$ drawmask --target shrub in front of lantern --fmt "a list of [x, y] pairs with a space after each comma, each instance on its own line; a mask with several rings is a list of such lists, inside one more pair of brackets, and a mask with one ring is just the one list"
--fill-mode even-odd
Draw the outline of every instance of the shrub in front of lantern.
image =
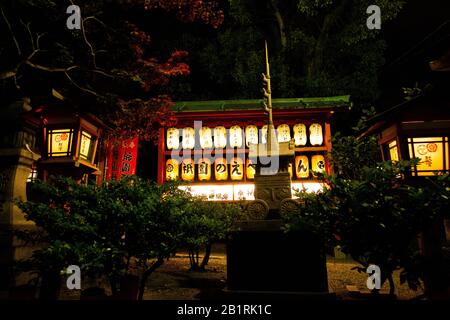
[[[407, 162], [381, 162], [373, 167], [364, 167], [359, 170], [356, 178], [350, 179], [346, 176], [327, 177], [329, 188], [318, 194], [297, 194], [304, 202], [298, 211], [286, 217], [287, 230], [309, 230], [321, 237], [327, 243], [340, 246], [342, 251], [352, 257], [361, 266], [354, 269], [365, 273], [370, 263], [380, 267], [382, 285], [387, 279], [390, 285], [390, 294], [393, 295], [395, 291], [392, 275], [394, 271], [401, 270], [400, 277], [402, 283], [407, 282], [411, 289], [416, 290], [423, 279], [429, 275], [423, 260], [418, 254], [417, 235], [448, 212], [449, 186], [450, 180], [448, 175], [432, 180], [426, 188], [408, 184], [402, 177], [411, 164]], [[442, 279], [443, 285], [448, 285], [448, 279]], [[380, 291], [374, 289], [375, 294]]]
[[125, 299], [142, 298], [148, 277], [170, 256], [175, 253], [181, 242], [180, 218], [183, 214], [186, 202], [191, 198], [174, 184], [159, 185], [134, 177], [130, 177], [117, 181], [113, 181], [100, 187], [89, 185], [79, 185], [67, 178], [54, 178], [47, 183], [37, 182], [35, 186], [38, 202], [18, 202], [27, 219], [35, 222], [39, 229], [38, 235], [22, 234], [22, 238], [38, 243], [42, 246], [24, 265], [29, 270], [36, 270], [43, 279], [50, 273], [50, 279], [61, 279], [60, 274], [70, 265], [79, 265], [83, 279], [90, 278], [98, 280], [106, 277], [109, 281], [113, 296]]
[[68, 265], [77, 264], [82, 268], [84, 276], [96, 277], [103, 272], [103, 248], [98, 245], [98, 234], [97, 227], [94, 221], [98, 221], [98, 213], [96, 207], [95, 187], [90, 185], [82, 187], [69, 178], [58, 177], [51, 179], [51, 183], [45, 183], [37, 180], [32, 187], [34, 199], [26, 202], [18, 201], [18, 205], [25, 214], [26, 219], [36, 223], [37, 229], [17, 233], [18, 238], [37, 247], [29, 259], [19, 261], [16, 267], [18, 272], [25, 271], [34, 273], [41, 284], [39, 291], [39, 297], [43, 299], [57, 299], [59, 292], [63, 275]]

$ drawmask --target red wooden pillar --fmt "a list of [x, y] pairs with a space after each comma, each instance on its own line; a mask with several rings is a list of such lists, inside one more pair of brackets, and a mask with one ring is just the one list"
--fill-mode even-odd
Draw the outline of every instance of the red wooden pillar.
[[160, 128], [159, 130], [158, 145], [158, 162], [157, 177], [157, 181], [160, 185], [161, 184], [165, 182], [165, 128]]
[[[330, 153], [332, 149], [331, 130], [330, 121], [327, 119], [325, 123], [325, 139], [324, 139], [327, 152]], [[333, 172], [333, 168], [330, 164], [328, 160], [329, 159], [325, 159], [326, 163], [327, 174], [331, 175]], [[331, 114], [329, 114], [329, 117], [331, 117]]]

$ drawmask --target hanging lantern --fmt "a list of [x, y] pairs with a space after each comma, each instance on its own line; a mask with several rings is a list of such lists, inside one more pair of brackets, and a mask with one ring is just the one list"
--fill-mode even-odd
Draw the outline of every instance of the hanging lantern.
[[229, 179], [228, 178], [228, 171], [227, 162], [225, 158], [219, 158], [221, 159], [216, 159], [214, 165], [215, 174], [215, 178], [217, 181], [221, 181]]
[[234, 148], [238, 148], [242, 147], [243, 142], [242, 135], [242, 130], [240, 126], [232, 126], [230, 129], [230, 146]]
[[182, 145], [183, 149], [193, 149], [195, 146], [195, 132], [194, 128], [190, 127], [185, 127], [187, 128], [183, 128], [182, 133]]
[[179, 148], [179, 132], [178, 128], [168, 128], [167, 131], [167, 139], [166, 137], [167, 148], [170, 150]]
[[277, 127], [278, 138], [278, 142], [280, 143], [285, 142], [289, 142], [291, 139], [290, 129], [289, 125], [285, 124], [282, 124]]
[[258, 129], [257, 127], [253, 125], [248, 125], [245, 130], [246, 145], [248, 148], [250, 144], [258, 144]]
[[36, 111], [39, 115], [41, 124], [39, 137], [41, 140], [41, 158], [38, 165], [42, 168], [42, 175], [44, 179], [51, 175], [63, 175], [73, 177], [77, 180], [92, 174], [97, 175], [101, 174], [96, 163], [96, 157], [97, 149], [102, 130], [105, 126], [103, 122], [91, 114], [80, 114], [61, 108], [55, 109], [51, 107], [47, 108], [43, 107]]
[[195, 176], [195, 169], [194, 160], [190, 159], [183, 159], [181, 167], [181, 170], [182, 174], [181, 174], [183, 182], [184, 181], [193, 181]]
[[267, 135], [268, 127], [269, 126], [265, 125], [261, 128], [261, 138], [262, 144], [266, 144], [267, 142]]
[[319, 146], [323, 144], [323, 138], [322, 127], [321, 125], [317, 123], [313, 123], [309, 128], [310, 134], [310, 141], [311, 145], [315, 146], [315, 145]]
[[308, 178], [309, 176], [309, 164], [308, 157], [306, 156], [296, 156], [295, 159], [295, 169], [297, 178], [303, 179], [304, 178]]
[[247, 159], [246, 162], [246, 173], [247, 179], [254, 179], [254, 178], [256, 171], [256, 165], [252, 163], [253, 162], [249, 159]]
[[202, 127], [200, 130], [200, 145], [202, 149], [205, 149], [212, 148], [213, 144], [212, 139], [212, 130], [208, 127]]
[[316, 173], [321, 173], [325, 171], [325, 159], [323, 155], [314, 155], [311, 160], [312, 164], [312, 170], [314, 175], [316, 176]]
[[231, 180], [242, 180], [244, 175], [244, 169], [243, 160], [240, 158], [237, 157], [233, 158], [230, 164], [230, 170]]
[[177, 160], [173, 159], [168, 159], [166, 162], [166, 180], [169, 181], [173, 181], [178, 179], [179, 175], [179, 165]]
[[199, 181], [209, 181], [211, 178], [211, 162], [209, 159], [205, 158], [201, 158], [198, 163], [198, 177]]
[[226, 128], [222, 126], [219, 126], [214, 128], [214, 144], [215, 148], [225, 148], [227, 144]]
[[305, 146], [307, 142], [307, 138], [306, 125], [301, 123], [294, 125], [293, 129], [294, 133], [295, 146]]

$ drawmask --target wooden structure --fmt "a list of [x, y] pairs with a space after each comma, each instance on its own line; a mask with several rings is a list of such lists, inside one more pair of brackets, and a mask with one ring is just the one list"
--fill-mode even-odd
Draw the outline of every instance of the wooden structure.
[[[186, 182], [194, 193], [205, 195], [211, 200], [254, 200], [254, 165], [249, 158], [250, 144], [267, 143], [267, 117], [263, 108], [263, 99], [250, 100], [200, 101], [178, 102], [173, 108], [178, 124], [170, 128], [161, 128], [159, 133], [158, 156], [158, 182], [163, 183], [169, 179], [178, 179]], [[295, 142], [295, 158], [289, 169], [293, 188], [298, 189], [319, 190], [321, 186], [315, 176], [316, 171], [332, 172], [325, 158], [325, 153], [331, 150], [331, 130], [330, 121], [333, 113], [348, 110], [350, 105], [349, 96], [337, 96], [339, 97], [276, 99], [272, 99], [274, 124], [278, 142], [287, 142], [293, 138]]]

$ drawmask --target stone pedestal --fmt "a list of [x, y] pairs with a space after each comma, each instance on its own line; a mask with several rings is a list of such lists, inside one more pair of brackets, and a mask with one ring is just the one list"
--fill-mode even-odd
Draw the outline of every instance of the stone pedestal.
[[230, 233], [227, 245], [227, 289], [231, 291], [280, 292], [324, 294], [328, 293], [326, 258], [323, 246], [314, 235], [306, 232], [296, 233], [285, 233], [282, 229], [282, 220], [261, 220], [259, 221], [246, 221], [238, 224], [235, 231]]
[[33, 229], [34, 225], [26, 220], [23, 214], [14, 202], [14, 200], [27, 200], [27, 179], [30, 174], [33, 163], [41, 157], [32, 151], [36, 144], [37, 124], [24, 120], [23, 115], [31, 110], [29, 99], [24, 98], [2, 107], [0, 117], [0, 239], [0, 291], [16, 285], [25, 284], [29, 279], [25, 276], [15, 277], [12, 268], [14, 261], [28, 257], [34, 249], [20, 242], [14, 235], [15, 230]]
[[26, 220], [23, 214], [14, 202], [15, 199], [26, 200], [27, 180], [31, 170], [32, 163], [37, 160], [39, 156], [23, 148], [9, 148], [7, 149], [0, 149], [0, 157], [1, 161], [0, 170], [0, 290], [16, 285], [24, 284], [28, 280], [27, 277], [15, 277], [12, 271], [13, 262], [30, 256], [33, 249], [18, 240], [13, 234], [15, 230], [34, 229], [34, 225]]

